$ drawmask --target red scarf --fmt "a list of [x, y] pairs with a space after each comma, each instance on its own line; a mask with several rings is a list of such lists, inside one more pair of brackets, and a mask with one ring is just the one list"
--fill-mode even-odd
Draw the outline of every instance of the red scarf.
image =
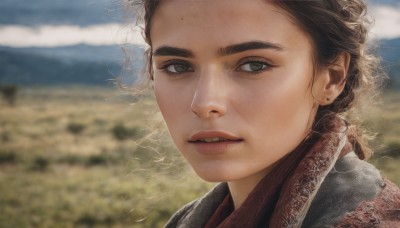
[[235, 210], [233, 208], [233, 202], [229, 193], [210, 219], [205, 227], [210, 228], [219, 227], [217, 228], [269, 227], [300, 227], [300, 226], [319, 187], [325, 177], [332, 168], [338, 158], [343, 156], [352, 150], [352, 146], [348, 141], [345, 133], [346, 129], [342, 121], [336, 120], [326, 133], [321, 134], [314, 133], [300, 144], [296, 149], [287, 156], [265, 177], [261, 180], [249, 195], [241, 207]]

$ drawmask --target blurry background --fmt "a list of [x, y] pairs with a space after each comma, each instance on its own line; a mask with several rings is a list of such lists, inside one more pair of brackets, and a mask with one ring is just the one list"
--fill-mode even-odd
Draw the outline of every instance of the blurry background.
[[[139, 103], [137, 96], [125, 93], [115, 88], [114, 81], [122, 72], [123, 55], [120, 46], [126, 47], [132, 57], [126, 83], [134, 82], [143, 66], [141, 55], [145, 47], [138, 32], [123, 20], [125, 14], [120, 0], [0, 0], [0, 227], [161, 227], [176, 209], [207, 191], [213, 185], [202, 182], [185, 166], [166, 135], [162, 133], [163, 127], [156, 112], [152, 96], [142, 96]], [[396, 0], [369, 0], [370, 10], [376, 21], [371, 37], [371, 43], [379, 45], [378, 51], [383, 59], [383, 64], [391, 80], [384, 94], [384, 103], [380, 115], [364, 113], [370, 119], [367, 123], [370, 128], [378, 133], [375, 147], [377, 152], [371, 161], [379, 167], [383, 173], [396, 183], [400, 184], [400, 12], [400, 2]]]

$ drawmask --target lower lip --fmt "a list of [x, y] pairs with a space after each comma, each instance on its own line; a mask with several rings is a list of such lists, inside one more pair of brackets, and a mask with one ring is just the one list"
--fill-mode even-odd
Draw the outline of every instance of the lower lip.
[[241, 141], [224, 141], [207, 143], [205, 142], [188, 142], [195, 147], [196, 151], [200, 153], [201, 154], [208, 155], [212, 155], [221, 154], [226, 152], [233, 147], [238, 145], [242, 143], [243, 141], [239, 140]]

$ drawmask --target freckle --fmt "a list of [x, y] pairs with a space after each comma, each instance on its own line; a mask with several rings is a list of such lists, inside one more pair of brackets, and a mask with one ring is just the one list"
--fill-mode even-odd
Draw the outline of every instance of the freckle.
[[180, 19], [182, 22], [184, 20], [182, 16]]

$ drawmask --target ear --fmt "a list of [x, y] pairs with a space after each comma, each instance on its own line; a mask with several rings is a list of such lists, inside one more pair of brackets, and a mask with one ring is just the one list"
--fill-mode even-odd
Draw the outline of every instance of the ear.
[[315, 98], [317, 103], [321, 105], [328, 105], [334, 102], [335, 99], [340, 95], [344, 88], [348, 71], [350, 60], [350, 54], [346, 53], [341, 53], [335, 61], [335, 62], [326, 67], [318, 72], [315, 77], [312, 90], [314, 98]]

